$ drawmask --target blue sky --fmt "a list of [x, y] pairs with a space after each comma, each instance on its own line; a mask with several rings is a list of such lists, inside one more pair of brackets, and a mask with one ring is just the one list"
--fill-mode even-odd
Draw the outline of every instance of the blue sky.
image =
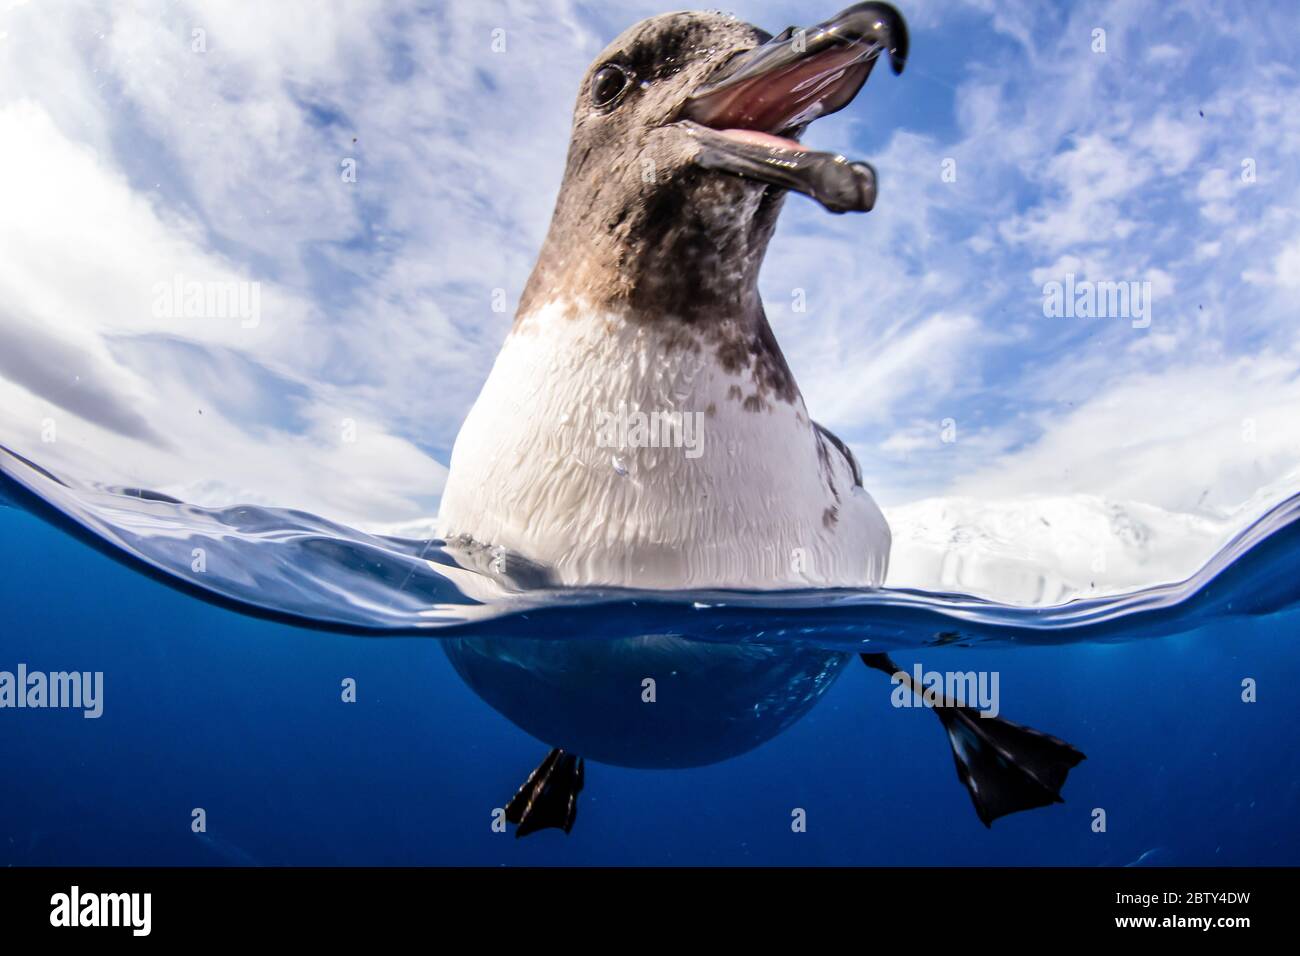
[[[592, 56], [628, 24], [670, 8], [658, 2], [225, 2], [0, 2], [0, 440], [53, 467], [95, 479], [149, 486], [207, 505], [243, 500], [298, 507], [374, 528], [415, 521], [435, 511], [450, 446], [503, 338], [546, 227], [560, 177], [577, 83]], [[879, 70], [851, 108], [814, 126], [805, 141], [874, 163], [882, 184], [874, 212], [835, 218], [799, 195], [789, 199], [761, 279], [769, 315], [814, 416], [850, 441], [863, 465], [868, 488], [892, 510], [926, 499], [992, 501], [1033, 495], [1088, 496], [1217, 521], [1247, 500], [1295, 488], [1300, 455], [1300, 114], [1300, 11], [1293, 4], [900, 2], [912, 30], [912, 57], [901, 79]], [[1042, 287], [1070, 273], [1085, 281], [1151, 282], [1151, 327], [1136, 330], [1126, 318], [1047, 318]], [[261, 322], [154, 315], [152, 290], [174, 278], [259, 282]], [[753, 1], [730, 11], [771, 31], [824, 18], [838, 8]], [[789, 307], [802, 289], [807, 312]], [[355, 183], [339, 171], [355, 159]]]

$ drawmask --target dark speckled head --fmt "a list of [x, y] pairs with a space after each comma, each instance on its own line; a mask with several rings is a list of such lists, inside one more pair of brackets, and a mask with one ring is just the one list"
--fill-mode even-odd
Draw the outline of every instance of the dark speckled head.
[[812, 28], [787, 30], [776, 38], [756, 27], [719, 13], [671, 13], [645, 20], [620, 35], [592, 63], [580, 85], [565, 176], [549, 233], [520, 305], [520, 319], [554, 301], [574, 310], [602, 311], [694, 331], [684, 339], [711, 342], [725, 361], [755, 366], [772, 390], [791, 398], [794, 386], [763, 315], [757, 289], [758, 272], [787, 190], [803, 192], [834, 212], [870, 210], [875, 198], [875, 174], [868, 165], [804, 148], [797, 138], [809, 122], [850, 103], [880, 55], [888, 51], [898, 72], [906, 56], [906, 31], [900, 16], [886, 4], [863, 2]]
[[[752, 26], [720, 14], [676, 13], [648, 19], [624, 32], [595, 60], [580, 84], [566, 172], [550, 232], [520, 312], [551, 298], [697, 321], [730, 302], [719, 298], [754, 277], [783, 196], [761, 184], [700, 169], [694, 162], [699, 142], [675, 122], [689, 96], [730, 54], [755, 48], [769, 37]], [[597, 105], [592, 86], [605, 69], [625, 76], [624, 86], [609, 105]], [[681, 282], [681, 264], [690, 262], [694, 281]], [[731, 275], [737, 270], [754, 275]]]

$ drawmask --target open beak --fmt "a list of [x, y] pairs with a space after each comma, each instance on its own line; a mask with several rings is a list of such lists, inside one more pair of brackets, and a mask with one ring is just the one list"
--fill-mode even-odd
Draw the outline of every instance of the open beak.
[[796, 140], [811, 121], [842, 109], [855, 98], [881, 54], [888, 54], [894, 74], [902, 73], [908, 52], [908, 35], [903, 17], [888, 3], [866, 2], [854, 5], [821, 24], [802, 30], [792, 27], [762, 45], [734, 56], [688, 97], [681, 114], [682, 123], [700, 140], [697, 164], [810, 196], [832, 212], [869, 211], [876, 201], [876, 176], [871, 166], [830, 153], [810, 151]]

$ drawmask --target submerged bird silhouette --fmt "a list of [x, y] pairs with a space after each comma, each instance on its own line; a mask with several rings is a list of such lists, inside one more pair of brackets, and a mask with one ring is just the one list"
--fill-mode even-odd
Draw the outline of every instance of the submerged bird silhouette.
[[[803, 717], [832, 685], [853, 654], [809, 646], [706, 643], [669, 634], [607, 640], [522, 639], [516, 636], [452, 638], [442, 645], [462, 680], [488, 704], [531, 735], [553, 746], [504, 810], [518, 838], [548, 827], [571, 831], [586, 778], [584, 757], [610, 765], [658, 769], [703, 766], [745, 753], [781, 733]], [[966, 787], [980, 821], [989, 826], [1002, 815], [1062, 802], [1059, 792], [1069, 772], [1085, 756], [1064, 741], [945, 698], [931, 703], [948, 736], [959, 780]], [[862, 661], [911, 689], [913, 680], [884, 654], [861, 654]]]
[[[816, 27], [772, 35], [722, 14], [676, 12], [630, 27], [597, 57], [581, 84], [564, 180], [547, 237], [499, 356], [455, 443], [439, 517], [439, 533], [481, 568], [489, 551], [507, 559], [494, 569], [517, 581], [652, 588], [764, 588], [880, 585], [887, 569], [891, 534], [847, 445], [809, 418], [801, 393], [767, 322], [757, 289], [758, 271], [787, 191], [802, 192], [833, 212], [870, 211], [877, 196], [872, 167], [801, 146], [797, 139], [809, 123], [850, 103], [881, 55], [901, 74], [909, 51], [905, 22], [887, 3], [858, 3]], [[690, 645], [675, 636], [612, 642], [455, 640], [446, 646], [454, 666], [481, 697], [553, 748], [504, 810], [518, 837], [550, 826], [570, 831], [585, 778], [584, 755], [629, 766], [691, 766], [746, 751], [799, 719], [848, 659], [842, 652]], [[936, 709], [951, 743], [959, 775], [985, 825], [1007, 813], [1057, 802], [1065, 777], [1084, 755], [1056, 738], [942, 700]], [[636, 691], [646, 674], [667, 672], [681, 685], [649, 729]], [[897, 670], [886, 655], [861, 655], [865, 664], [893, 675]]]
[[454, 445], [437, 527], [441, 536], [464, 549], [499, 549], [546, 569], [553, 584], [651, 588], [877, 586], [886, 573], [891, 535], [848, 446], [810, 418], [798, 386], [765, 317], [757, 286], [759, 269], [787, 191], [805, 193], [833, 212], [870, 210], [876, 199], [876, 175], [869, 165], [803, 147], [797, 140], [810, 121], [848, 105], [882, 55], [901, 73], [909, 45], [903, 18], [886, 3], [861, 3], [808, 30], [789, 29], [777, 37], [720, 13], [678, 13], [654, 17], [627, 30], [597, 57], [580, 86], [565, 174], [547, 237], [497, 360]]

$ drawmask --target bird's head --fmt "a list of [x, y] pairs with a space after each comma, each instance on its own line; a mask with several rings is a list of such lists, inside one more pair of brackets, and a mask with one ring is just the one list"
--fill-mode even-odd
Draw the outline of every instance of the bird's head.
[[[798, 139], [812, 121], [846, 107], [858, 93], [879, 57], [887, 56], [895, 73], [901, 72], [907, 58], [908, 36], [902, 16], [888, 3], [862, 2], [813, 27], [787, 29], [776, 36], [731, 17], [715, 13], [672, 13], [648, 19], [626, 30], [595, 59], [580, 84], [565, 178], [540, 270], [547, 273], [552, 289], [562, 274], [575, 294], [683, 313], [734, 297], [736, 283], [753, 285], [786, 191], [802, 192], [833, 212], [869, 211], [876, 201], [876, 173], [868, 164], [805, 148]], [[680, 263], [690, 261], [702, 280], [681, 283]]]

